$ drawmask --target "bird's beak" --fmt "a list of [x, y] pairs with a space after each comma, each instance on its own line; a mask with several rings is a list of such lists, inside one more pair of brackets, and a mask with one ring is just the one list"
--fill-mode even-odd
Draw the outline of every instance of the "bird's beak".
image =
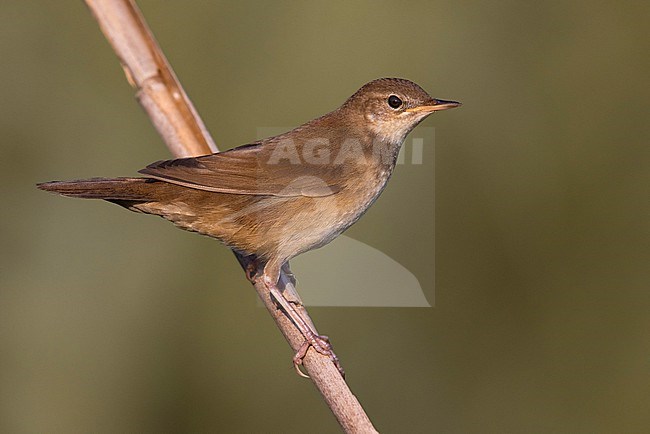
[[423, 112], [430, 113], [436, 111], [449, 109], [457, 107], [463, 104], [459, 102], [453, 101], [449, 101], [437, 99], [433, 99], [425, 105], [415, 107], [405, 110], [407, 112]]

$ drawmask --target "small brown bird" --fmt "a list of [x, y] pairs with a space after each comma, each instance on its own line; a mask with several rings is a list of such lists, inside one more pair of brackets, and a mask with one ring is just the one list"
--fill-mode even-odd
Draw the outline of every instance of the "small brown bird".
[[[358, 220], [382, 192], [395, 166], [399, 150], [407, 134], [431, 113], [460, 106], [458, 102], [434, 99], [418, 85], [405, 79], [383, 78], [367, 83], [335, 110], [283, 134], [216, 154], [156, 162], [139, 171], [144, 178], [100, 178], [39, 184], [38, 188], [73, 197], [103, 199], [133, 211], [161, 216], [181, 228], [215, 238], [244, 255], [253, 255], [263, 266], [264, 284], [278, 297], [277, 285], [282, 266], [296, 255], [327, 244]], [[329, 345], [303, 323], [297, 325], [307, 339], [301, 357], [311, 344], [319, 352], [330, 353]], [[282, 303], [284, 310], [292, 308]]]

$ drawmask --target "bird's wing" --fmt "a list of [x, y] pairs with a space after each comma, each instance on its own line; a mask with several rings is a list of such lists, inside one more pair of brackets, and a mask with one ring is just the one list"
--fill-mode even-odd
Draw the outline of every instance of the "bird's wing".
[[251, 144], [219, 153], [198, 157], [159, 161], [148, 166], [138, 172], [152, 178], [196, 189], [223, 193], [257, 195], [269, 195], [285, 197], [299, 196], [314, 197], [328, 196], [337, 192], [341, 189], [339, 172], [341, 168], [323, 164], [317, 165], [307, 164], [302, 161], [294, 148], [279, 149], [275, 144]]

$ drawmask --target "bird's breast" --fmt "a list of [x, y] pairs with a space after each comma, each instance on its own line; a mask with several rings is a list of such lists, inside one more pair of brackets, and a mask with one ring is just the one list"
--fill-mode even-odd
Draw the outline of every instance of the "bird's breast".
[[392, 167], [378, 167], [374, 168], [367, 168], [360, 173], [356, 177], [351, 177], [345, 188], [338, 193], [334, 197], [338, 211], [340, 223], [338, 225], [341, 232], [354, 223], [362, 216], [375, 201], [383, 191], [392, 173]]

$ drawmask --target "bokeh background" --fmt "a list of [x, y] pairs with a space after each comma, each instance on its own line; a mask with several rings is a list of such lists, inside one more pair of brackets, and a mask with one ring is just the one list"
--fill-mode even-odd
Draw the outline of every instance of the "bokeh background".
[[[512, 433], [524, 432], [589, 433], [647, 432], [650, 421], [650, 121], [649, 4], [623, 1], [459, 2], [139, 2], [154, 32], [221, 149], [255, 140], [258, 127], [293, 126], [333, 109], [362, 84], [380, 76], [402, 76], [418, 82], [435, 96], [463, 101], [463, 108], [430, 117], [422, 126], [436, 128], [435, 200], [430, 172], [399, 167], [380, 201], [347, 234], [388, 254], [417, 275], [433, 308], [312, 308], [311, 313], [319, 328], [333, 339], [352, 388], [381, 432]], [[34, 183], [54, 179], [131, 175], [148, 163], [169, 155], [134, 98], [114, 55], [82, 2], [20, 1], [0, 4], [0, 174], [0, 433], [61, 432], [337, 432], [338, 426], [312, 385], [292, 373], [289, 350], [228, 251], [211, 240], [176, 230], [160, 219], [132, 214], [110, 204], [58, 198], [35, 189]], [[435, 272], [430, 258], [435, 235]]]

